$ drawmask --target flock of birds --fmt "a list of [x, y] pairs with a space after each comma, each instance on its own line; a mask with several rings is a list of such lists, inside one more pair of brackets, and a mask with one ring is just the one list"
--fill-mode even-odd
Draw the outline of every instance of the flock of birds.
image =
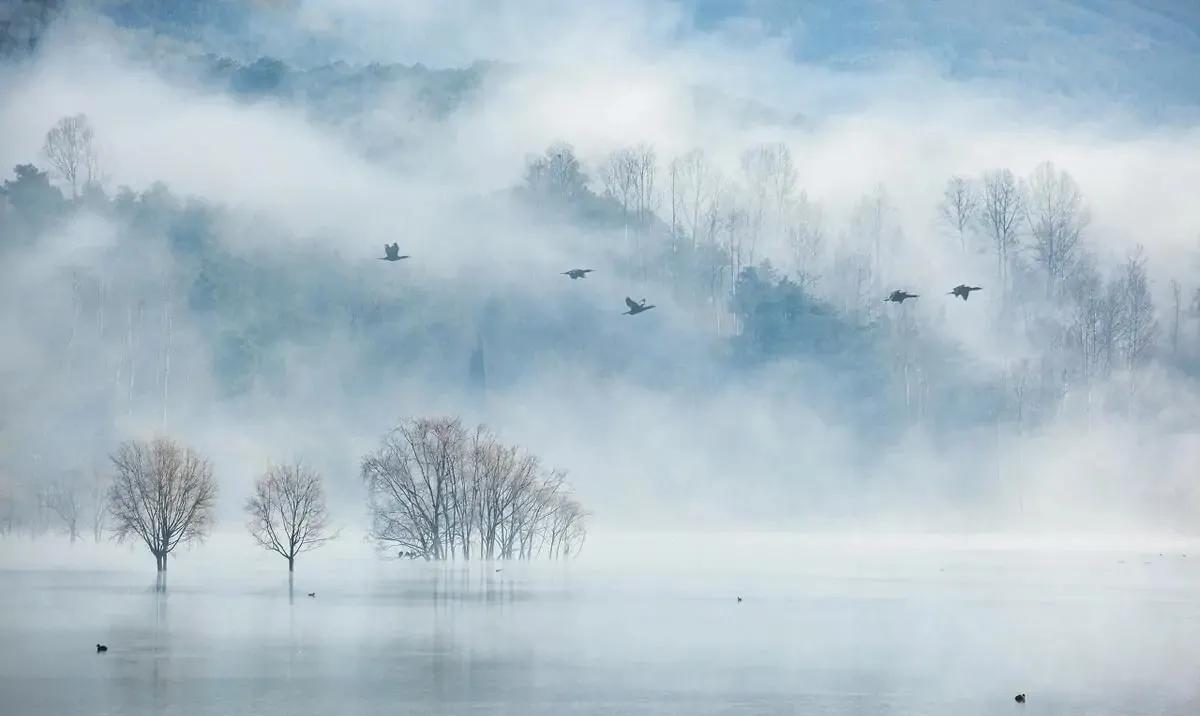
[[[620, 315], [636, 315], [655, 308], [653, 304], [647, 305], [645, 297], [637, 302], [627, 296], [624, 301], [628, 309]], [[385, 256], [378, 259], [392, 262], [412, 258], [408, 255], [400, 255], [398, 243], [384, 244]], [[972, 291], [981, 291], [983, 287], [960, 284], [946, 294], [961, 298], [965, 302]], [[883, 301], [901, 304], [908, 299], [918, 298], [919, 294], [909, 293], [904, 290], [894, 290]], [[594, 269], [574, 268], [561, 273], [573, 280], [586, 278]]]
[[[960, 284], [947, 293], [947, 295], [952, 295], [960, 298], [964, 301], [968, 300], [971, 292], [982, 290], [982, 287]], [[887, 302], [902, 303], [906, 300], [919, 297], [919, 294], [915, 294], [909, 293], [903, 290], [895, 290], [883, 301]]]

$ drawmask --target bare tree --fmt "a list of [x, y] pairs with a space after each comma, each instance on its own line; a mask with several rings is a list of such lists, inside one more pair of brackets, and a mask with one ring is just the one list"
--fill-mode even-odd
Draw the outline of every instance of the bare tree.
[[702, 150], [696, 149], [671, 162], [671, 173], [673, 180], [673, 214], [677, 213], [682, 229], [690, 238], [694, 250], [697, 246], [704, 231], [706, 210], [713, 202], [720, 179], [715, 168], [711, 166]]
[[961, 249], [966, 254], [966, 236], [969, 228], [975, 220], [979, 205], [978, 192], [973, 182], [968, 178], [956, 175], [950, 178], [947, 182], [939, 208], [942, 219], [958, 236]]
[[64, 531], [68, 534], [72, 545], [79, 537], [79, 524], [84, 513], [82, 490], [82, 486], [75, 473], [62, 476], [49, 486], [46, 496], [46, 504], [49, 509], [60, 521]]
[[100, 177], [97, 151], [94, 142], [94, 132], [86, 115], [78, 114], [61, 118], [47, 133], [43, 147], [43, 153], [70, 187], [72, 198], [78, 198], [80, 189], [98, 181]]
[[1016, 243], [1019, 221], [1024, 214], [1024, 203], [1021, 189], [1011, 171], [1006, 168], [984, 172], [980, 212], [980, 219], [995, 248], [997, 260], [997, 278], [1003, 292], [1007, 292], [1010, 261], [1010, 254]]
[[1158, 325], [1150, 292], [1143, 246], [1138, 245], [1127, 258], [1118, 281], [1124, 318], [1121, 336], [1121, 348], [1127, 367], [1134, 369], [1145, 363], [1148, 358], [1157, 334]]
[[753, 265], [761, 237], [773, 228], [782, 226], [784, 210], [791, 201], [796, 184], [797, 173], [788, 147], [782, 143], [771, 143], [756, 146], [744, 151], [741, 157], [741, 166], [748, 193], [748, 201], [746, 231], [747, 241], [747, 264]]
[[825, 238], [821, 206], [809, 201], [806, 193], [802, 192], [791, 208], [786, 227], [786, 236], [795, 264], [796, 283], [805, 290], [810, 290], [819, 278], [818, 263], [825, 249]]
[[1026, 197], [1026, 216], [1033, 243], [1034, 254], [1046, 277], [1046, 293], [1049, 298], [1056, 295], [1077, 259], [1080, 237], [1089, 220], [1089, 213], [1083, 202], [1082, 193], [1073, 178], [1067, 172], [1058, 170], [1051, 162], [1044, 162], [1037, 167], [1028, 181]]
[[248, 529], [259, 545], [287, 559], [289, 572], [293, 572], [296, 557], [301, 553], [316, 549], [337, 535], [328, 533], [329, 517], [320, 475], [316, 471], [297, 462], [290, 465], [272, 466], [256, 481], [254, 494], [248, 499], [245, 508], [250, 517]]
[[217, 490], [210, 463], [194, 451], [166, 438], [157, 438], [152, 441], [129, 441], [121, 444], [111, 458], [114, 468], [114, 478], [108, 496], [109, 511], [114, 521], [113, 532], [119, 541], [134, 536], [140, 538], [155, 557], [158, 572], [166, 572], [167, 557], [178, 545], [203, 539], [211, 525]]
[[379, 450], [365, 458], [362, 464], [362, 476], [368, 488], [373, 537], [380, 543], [411, 550], [428, 559], [439, 559], [450, 556], [448, 541], [454, 531], [450, 502], [452, 486], [462, 468], [464, 433], [460, 421], [449, 418], [407, 420], [387, 434]]

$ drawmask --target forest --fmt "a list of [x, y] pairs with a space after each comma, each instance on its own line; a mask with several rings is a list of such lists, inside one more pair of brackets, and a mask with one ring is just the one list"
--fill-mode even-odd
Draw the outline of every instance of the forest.
[[[800, 180], [805, 159], [788, 137], [807, 130], [790, 115], [691, 86], [689, 97], [704, 97], [757, 128], [753, 141], [667, 152], [634, 136], [624, 145], [582, 153], [568, 136], [545, 136], [498, 191], [462, 191], [450, 201], [454, 216], [471, 216], [480, 229], [469, 245], [486, 245], [486, 230], [539, 237], [527, 256], [453, 249], [454, 272], [430, 263], [465, 231], [444, 215], [447, 236], [423, 241], [401, 265], [376, 265], [386, 240], [411, 251], [404, 231], [377, 241], [333, 224], [304, 231], [225, 201], [183, 192], [161, 181], [133, 187], [111, 181], [104, 131], [83, 106], [56, 121], [0, 183], [0, 271], [10, 345], [0, 402], [24, 408], [0, 413], [0, 532], [79, 531], [55, 508], [67, 498], [97, 515], [109, 482], [108, 457], [133, 427], [174, 433], [244, 409], [256, 415], [329, 407], [327, 416], [460, 413], [506, 430], [501, 418], [524, 396], [541, 394], [547, 374], [575, 385], [613, 385], [684, 396], [735, 390], [746, 396], [783, 396], [861, 444], [886, 447], [922, 435], [934, 442], [967, 444], [990, 431], [1017, 440], [1065, 425], [1119, 422], [1153, 424], [1170, 433], [1187, 424], [1200, 373], [1200, 264], [1152, 265], [1144, 235], [1096, 238], [1093, 218], [1108, 207], [1093, 205], [1072, 168], [1045, 161], [1029, 166], [982, 166], [946, 177], [924, 207], [901, 205], [885, 183], [863, 186], [851, 206], [829, 204]], [[155, 71], [168, 80], [246, 107], [283, 108], [344, 142], [357, 158], [407, 172], [425, 127], [450, 125], [520, 67], [484, 60], [462, 68], [336, 62], [299, 67], [272, 56], [249, 59], [189, 51], [159, 54]], [[394, 538], [400, 549], [521, 554], [529, 549], [517, 526], [486, 544], [462, 533], [460, 527]], [[626, 295], [658, 304], [655, 312], [623, 324], [614, 321]], [[709, 498], [707, 481], [733, 491], [742, 477], [697, 478], [687, 487]], [[378, 113], [399, 103], [407, 120], [393, 132], [378, 123]], [[69, 432], [77, 449], [64, 459], [48, 436]], [[763, 476], [764, 495], [796, 489], [781, 476]], [[354, 492], [345, 454], [336, 459], [344, 490]], [[577, 283], [560, 275], [579, 265], [596, 271]], [[965, 300], [949, 294], [957, 283], [982, 288]], [[898, 288], [918, 295], [903, 304], [883, 300]], [[589, 465], [587, 483], [596, 486], [605, 470]], [[821, 471], [853, 473], [863, 465], [845, 464]], [[936, 217], [929, 225], [911, 222], [913, 214]], [[775, 140], [762, 127], [786, 126]]]

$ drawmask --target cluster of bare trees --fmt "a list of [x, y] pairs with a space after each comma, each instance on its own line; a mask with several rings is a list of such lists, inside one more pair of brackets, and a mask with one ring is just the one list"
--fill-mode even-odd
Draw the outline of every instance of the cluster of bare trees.
[[361, 473], [368, 490], [373, 537], [382, 547], [415, 553], [427, 559], [477, 558], [500, 559], [564, 558], [576, 555], [585, 543], [587, 513], [573, 497], [562, 472], [546, 469], [537, 457], [516, 446], [503, 445], [485, 426], [467, 430], [459, 420], [448, 418], [420, 418], [405, 421], [384, 436], [378, 449], [363, 459]]
[[[986, 240], [995, 256], [997, 284], [1005, 292], [1012, 288], [1012, 273], [1022, 248], [1027, 248], [1032, 261], [1044, 278], [1046, 298], [1059, 298], [1082, 258], [1081, 237], [1091, 218], [1078, 185], [1070, 174], [1045, 161], [1036, 167], [1028, 179], [1020, 180], [1008, 168], [985, 171], [978, 180], [955, 175], [947, 181], [940, 208], [943, 220], [956, 237], [965, 253], [975, 230]], [[1030, 239], [1024, 247], [1020, 241], [1024, 234]]]
[[17, 481], [11, 479], [8, 473], [0, 471], [0, 536], [22, 532], [34, 537], [44, 533], [57, 531], [68, 536], [72, 544], [89, 533], [96, 542], [103, 538], [107, 512], [107, 475], [99, 469], [91, 472], [75, 469], [56, 470], [38, 480]]

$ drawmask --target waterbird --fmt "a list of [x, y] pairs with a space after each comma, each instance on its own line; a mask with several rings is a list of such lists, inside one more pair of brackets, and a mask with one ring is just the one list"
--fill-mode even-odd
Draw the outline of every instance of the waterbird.
[[105, 645], [97, 643], [96, 648], [97, 653], [103, 653], [108, 651], [108, 647]]
[[573, 280], [577, 279], [586, 278], [586, 275], [594, 270], [590, 269], [582, 269], [576, 268], [562, 273]]
[[385, 244], [385, 257], [379, 257], [379, 260], [394, 261], [410, 258], [410, 255], [400, 255], [398, 243], [394, 243], [390, 244]]
[[307, 596], [311, 598], [315, 598], [316, 595], [315, 592], [309, 592], [311, 593], [307, 593]]
[[738, 596], [737, 599], [737, 603], [741, 603], [743, 602], [743, 598], [740, 596]]
[[634, 315], [655, 308], [655, 305], [646, 305], [646, 299], [644, 298], [639, 302], [634, 302], [630, 297], [626, 297], [625, 302], [629, 309], [628, 311], [622, 313], [622, 315]]
[[1023, 693], [1016, 695], [1014, 700], [1018, 703], [1023, 704], [1026, 702], [1026, 695]]
[[971, 291], [975, 291], [982, 290], [982, 287], [970, 286], [961, 283], [946, 295], [953, 295], [961, 298], [965, 301], [968, 300]]
[[888, 297], [884, 299], [884, 302], [889, 302], [902, 303], [907, 299], [919, 297], [919, 295], [908, 293], [902, 290], [894, 290]]

